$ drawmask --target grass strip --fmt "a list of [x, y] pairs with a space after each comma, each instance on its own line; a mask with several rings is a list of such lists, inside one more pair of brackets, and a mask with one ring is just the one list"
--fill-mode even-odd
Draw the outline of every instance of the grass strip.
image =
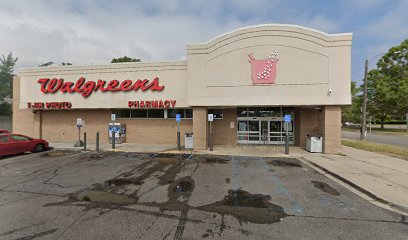
[[364, 150], [378, 153], [394, 157], [399, 158], [406, 160], [408, 160], [408, 148], [401, 147], [392, 145], [377, 143], [375, 143], [367, 141], [362, 141], [350, 140], [342, 139], [342, 145]]

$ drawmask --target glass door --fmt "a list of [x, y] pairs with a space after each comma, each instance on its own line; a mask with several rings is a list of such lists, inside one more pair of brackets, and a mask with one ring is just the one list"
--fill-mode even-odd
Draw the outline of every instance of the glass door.
[[272, 120], [270, 121], [269, 122], [269, 132], [270, 136], [269, 143], [274, 144], [281, 144], [283, 143], [282, 136], [282, 124], [281, 120]]
[[237, 131], [238, 137], [238, 143], [260, 143], [260, 121], [258, 120], [241, 120], [239, 121], [238, 122], [238, 133]]
[[266, 144], [268, 144], [269, 143], [268, 134], [269, 136], [268, 121], [261, 121], [261, 135], [260, 137], [261, 143]]

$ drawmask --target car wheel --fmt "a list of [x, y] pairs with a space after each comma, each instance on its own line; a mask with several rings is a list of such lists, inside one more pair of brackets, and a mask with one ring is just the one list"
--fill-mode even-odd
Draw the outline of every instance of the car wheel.
[[42, 144], [37, 144], [34, 149], [33, 152], [41, 152], [45, 150], [45, 146]]

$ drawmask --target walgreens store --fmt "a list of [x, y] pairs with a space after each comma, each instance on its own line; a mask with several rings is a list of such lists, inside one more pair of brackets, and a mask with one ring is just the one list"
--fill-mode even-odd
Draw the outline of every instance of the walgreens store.
[[[290, 132], [290, 143], [305, 148], [307, 135], [323, 137], [323, 150], [326, 154], [339, 152], [341, 133], [341, 106], [351, 104], [350, 80], [352, 33], [329, 34], [299, 26], [269, 24], [243, 28], [224, 34], [205, 43], [187, 45], [187, 61], [126, 63], [102, 65], [50, 67], [25, 69], [14, 80], [13, 132], [46, 139], [51, 142], [57, 141], [74, 142], [78, 137], [76, 122], [79, 117], [85, 121], [83, 129], [88, 135], [88, 141], [95, 142], [96, 131], [100, 133], [102, 142], [108, 142], [108, 126], [112, 121], [112, 113], [116, 116], [115, 123], [122, 126], [123, 140], [129, 143], [154, 144], [176, 144], [177, 123], [175, 119], [176, 114], [181, 114], [180, 134], [193, 132], [194, 149], [207, 149], [209, 126], [207, 114], [214, 113], [213, 132], [214, 145], [260, 144], [283, 144], [286, 130]], [[286, 129], [283, 115], [291, 115], [291, 121]]]

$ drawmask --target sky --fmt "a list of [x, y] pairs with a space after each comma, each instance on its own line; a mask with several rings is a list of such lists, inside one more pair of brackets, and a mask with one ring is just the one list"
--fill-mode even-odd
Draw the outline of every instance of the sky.
[[144, 1], [132, 0], [0, 0], [0, 56], [10, 53], [19, 58], [15, 71], [17, 75], [21, 68], [35, 67], [43, 63], [51, 61], [58, 63], [69, 62], [75, 65], [86, 64], [105, 64], [110, 62], [112, 58], [127, 56], [147, 61], [182, 60], [186, 58], [186, 44], [205, 42], [226, 32], [242, 27], [271, 23], [300, 25], [328, 33], [353, 33], [352, 54], [352, 80], [360, 82], [364, 74], [364, 59], [369, 59], [370, 69], [374, 67], [380, 56], [374, 57], [386, 51], [391, 47], [399, 44], [408, 37], [408, 0], [197, 0], [148, 0]]

